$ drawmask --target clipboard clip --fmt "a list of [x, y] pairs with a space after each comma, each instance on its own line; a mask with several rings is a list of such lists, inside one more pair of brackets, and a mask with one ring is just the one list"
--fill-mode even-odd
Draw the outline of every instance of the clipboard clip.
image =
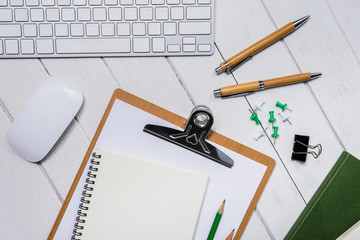
[[210, 159], [229, 168], [230, 168], [234, 165], [234, 161], [223, 152], [207, 142], [205, 139], [210, 133], [211, 126], [213, 125], [214, 119], [211, 111], [208, 107], [203, 105], [199, 105], [194, 108], [191, 113], [189, 118], [186, 123], [185, 130], [183, 131], [162, 126], [147, 124], [143, 130], [148, 133], [175, 144], [201, 155]]

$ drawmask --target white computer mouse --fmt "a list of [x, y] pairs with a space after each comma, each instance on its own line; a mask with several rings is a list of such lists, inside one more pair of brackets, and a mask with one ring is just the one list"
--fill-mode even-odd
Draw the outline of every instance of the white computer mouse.
[[43, 159], [52, 148], [75, 116], [82, 105], [83, 97], [81, 90], [63, 78], [59, 77], [51, 77], [43, 83], [31, 97], [26, 104], [11, 126], [8, 132], [7, 137], [8, 142], [12, 149], [21, 157], [32, 162], [37, 162]]

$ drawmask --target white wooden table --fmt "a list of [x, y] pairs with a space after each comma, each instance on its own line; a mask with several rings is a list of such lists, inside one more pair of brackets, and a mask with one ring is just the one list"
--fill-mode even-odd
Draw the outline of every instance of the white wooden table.
[[[211, 108], [215, 116], [214, 130], [274, 158], [277, 164], [246, 229], [242, 239], [282, 239], [295, 221], [343, 150], [359, 157], [360, 80], [360, 40], [360, 2], [356, 0], [339, 1], [335, 0], [231, 0], [216, 1], [216, 50], [214, 55], [205, 57], [107, 58], [0, 60], [0, 163], [0, 239], [46, 239], [102, 115], [115, 88], [121, 88], [187, 118], [194, 105], [205, 104]], [[48, 76], [64, 76], [83, 90], [84, 102], [81, 110], [46, 159], [38, 164], [30, 163], [20, 158], [11, 150], [6, 141], [6, 133], [12, 122], [32, 94]], [[230, 75], [216, 75], [214, 69], [222, 60], [221, 55], [227, 58], [282, 26], [307, 14], [311, 14], [311, 19], [297, 31], [263, 51]], [[293, 74], [302, 72], [323, 72], [323, 77], [313, 81], [259, 92], [246, 98], [242, 97], [223, 100], [214, 98], [212, 92], [216, 88], [233, 84]], [[264, 123], [268, 118], [268, 111], [275, 109], [275, 101], [286, 102], [294, 112], [289, 113], [292, 124], [280, 123], [279, 137], [274, 147], [271, 136], [255, 141], [252, 137], [261, 129], [249, 119], [249, 105], [253, 105], [263, 98], [267, 102], [259, 114]], [[316, 160], [309, 156], [306, 164], [291, 160], [291, 156], [294, 134], [310, 135], [310, 144], [322, 143], [323, 154]]]

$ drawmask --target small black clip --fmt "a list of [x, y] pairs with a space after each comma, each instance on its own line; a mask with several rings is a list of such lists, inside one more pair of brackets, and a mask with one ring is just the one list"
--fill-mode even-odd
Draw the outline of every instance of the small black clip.
[[146, 132], [178, 145], [194, 152], [210, 159], [218, 163], [230, 168], [234, 165], [234, 161], [224, 153], [204, 140], [209, 135], [211, 127], [214, 121], [211, 111], [207, 106], [200, 105], [195, 107], [192, 111], [188, 120], [184, 131], [181, 131], [174, 129], [166, 127], [148, 124], [144, 128], [144, 132]]
[[[307, 154], [311, 154], [315, 159], [320, 155], [322, 151], [322, 147], [321, 144], [318, 144], [314, 146], [310, 145], [309, 144], [309, 136], [297, 135], [295, 135], [294, 140], [293, 150], [292, 157], [290, 157], [294, 160], [297, 160], [305, 162], [306, 160]], [[318, 148], [318, 152], [317, 153], [314, 151], [308, 151], [308, 148], [313, 149]]]

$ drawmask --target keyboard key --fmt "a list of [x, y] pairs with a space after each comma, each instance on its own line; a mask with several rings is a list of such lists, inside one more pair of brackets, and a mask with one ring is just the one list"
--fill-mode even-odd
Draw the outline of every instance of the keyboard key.
[[102, 39], [101, 38], [95, 39], [89, 39], [91, 38], [83, 39], [73, 39], [66, 38], [62, 39], [56, 39], [56, 49], [57, 53], [61, 54], [82, 53], [129, 53], [131, 49], [131, 45], [130, 38], [126, 38]]
[[171, 19], [174, 20], [180, 20], [184, 19], [184, 8], [182, 7], [171, 7], [170, 11]]
[[198, 47], [198, 51], [201, 52], [210, 52], [211, 50], [211, 45], [209, 44], [199, 44]]
[[103, 23], [101, 24], [102, 28], [102, 35], [105, 36], [114, 36], [115, 34], [115, 27], [114, 23]]
[[124, 19], [128, 21], [134, 21], [138, 19], [137, 12], [137, 8], [130, 7], [126, 7], [125, 9], [124, 7]]
[[28, 11], [27, 9], [23, 8], [17, 8], [14, 10], [15, 20], [17, 22], [25, 22], [29, 20]]
[[169, 17], [168, 8], [166, 7], [156, 7], [155, 10], [155, 15], [157, 20], [167, 20]]
[[89, 0], [89, 5], [92, 6], [98, 6], [102, 5], [102, 0]]
[[161, 23], [159, 22], [150, 22], [152, 23], [148, 23], [148, 34], [151, 35], [160, 35], [161, 33]]
[[[0, 0], [0, 7], [6, 7], [8, 5], [8, 1], [6, 0]], [[2, 41], [1, 39], [1, 41], [0, 44]], [[1, 49], [2, 51], [2, 48]]]
[[99, 30], [99, 24], [97, 23], [87, 23], [86, 26], [86, 35], [89, 36], [98, 36], [100, 35]]
[[104, 4], [107, 6], [114, 6], [118, 4], [118, 1], [116, 0], [104, 0]]
[[34, 48], [34, 44], [33, 40], [28, 39], [26, 40], [22, 40], [20, 41], [21, 51], [22, 54], [34, 54], [35, 52]]
[[152, 41], [152, 51], [155, 53], [160, 53], [165, 52], [165, 38], [153, 38]]
[[50, 54], [54, 53], [53, 40], [51, 39], [37, 39], [36, 41], [36, 45], [37, 53], [40, 54]]
[[211, 4], [211, 0], [198, 0], [198, 4]]
[[84, 31], [83, 24], [79, 23], [74, 23], [70, 24], [70, 32], [71, 36], [79, 37], [80, 36], [84, 36]]
[[162, 25], [164, 26], [164, 31], [163, 29], [164, 35], [176, 35], [176, 23], [174, 22], [166, 22]]
[[150, 52], [150, 43], [149, 38], [133, 38], [133, 49], [134, 53], [146, 53]]
[[136, 0], [136, 5], [148, 5], [149, 4], [149, 0]]
[[58, 5], [61, 6], [70, 6], [71, 0], [57, 0]]
[[10, 6], [23, 6], [24, 4], [23, 0], [9, 0]]
[[86, 0], [73, 0], [73, 5], [76, 6], [85, 6], [86, 4]]
[[39, 24], [39, 35], [42, 37], [51, 37], [53, 35], [52, 28], [52, 24], [45, 23], [43, 24]]
[[24, 4], [23, 0], [9, 0], [10, 6], [23, 6]]
[[120, 36], [129, 36], [130, 34], [130, 23], [117, 23], [117, 34]]
[[123, 5], [133, 5], [133, 0], [120, 0], [120, 4]]
[[66, 23], [58, 23], [60, 24], [55, 24], [55, 36], [61, 37], [65, 37], [69, 35], [68, 26]]
[[16, 55], [19, 54], [18, 40], [12, 39], [10, 40], [5, 40], [5, 50], [6, 54], [12, 55]]
[[44, 13], [42, 8], [33, 8], [31, 9], [30, 10], [30, 17], [31, 21], [36, 22], [40, 22], [44, 21]]
[[36, 24], [24, 24], [23, 27], [24, 36], [27, 37], [36, 37], [37, 35], [37, 28]]
[[202, 35], [206, 35], [211, 33], [211, 23], [209, 22], [180, 22], [179, 25], [179, 34], [182, 35], [195, 35], [197, 34]]
[[11, 9], [0, 9], [0, 22], [11, 22], [13, 19], [12, 13]]
[[146, 33], [146, 24], [144, 23], [139, 22], [131, 24], [133, 25], [133, 35], [136, 36], [144, 36]]
[[114, 8], [112, 7], [108, 9], [109, 13], [109, 20], [114, 21], [120, 21], [122, 19], [122, 15], [121, 12], [122, 14], [121, 8]]
[[191, 45], [196, 43], [196, 38], [194, 37], [184, 37], [183, 39], [183, 43], [184, 45], [188, 44], [192, 44]]
[[93, 8], [93, 19], [96, 21], [105, 21], [106, 19], [106, 8]]
[[167, 0], [167, 4], [170, 5], [176, 5], [180, 4], [180, 0]]
[[4, 52], [3, 47], [3, 42], [4, 41], [0, 40], [0, 54], [1, 56]]
[[195, 4], [195, 0], [182, 0], [184, 5]]
[[91, 19], [91, 9], [89, 8], [83, 8], [81, 7], [77, 9], [78, 14], [77, 15], [79, 21], [90, 21]]
[[55, 4], [55, 0], [41, 0], [42, 4], [42, 6], [54, 6]]
[[39, 0], [25, 0], [27, 6], [39, 6]]
[[20, 37], [21, 35], [21, 25], [19, 24], [6, 25], [0, 24], [0, 37]]
[[56, 22], [60, 20], [60, 12], [58, 8], [47, 8], [46, 11], [46, 17], [47, 21], [52, 22]]
[[207, 20], [211, 18], [211, 8], [209, 7], [187, 7], [187, 19], [192, 20]]
[[180, 48], [181, 49], [179, 44], [170, 44], [166, 47], [168, 47], [168, 52], [180, 52]]
[[140, 14], [140, 20], [146, 21], [147, 20], [152, 20], [153, 18], [153, 8], [151, 7], [141, 7], [139, 12]]
[[75, 21], [75, 9], [73, 8], [63, 8], [62, 11], [62, 20], [66, 22]]
[[195, 52], [196, 50], [196, 45], [184, 45], [183, 47], [183, 51], [186, 52]]
[[151, 0], [152, 4], [155, 5], [161, 5], [165, 4], [165, 0]]

